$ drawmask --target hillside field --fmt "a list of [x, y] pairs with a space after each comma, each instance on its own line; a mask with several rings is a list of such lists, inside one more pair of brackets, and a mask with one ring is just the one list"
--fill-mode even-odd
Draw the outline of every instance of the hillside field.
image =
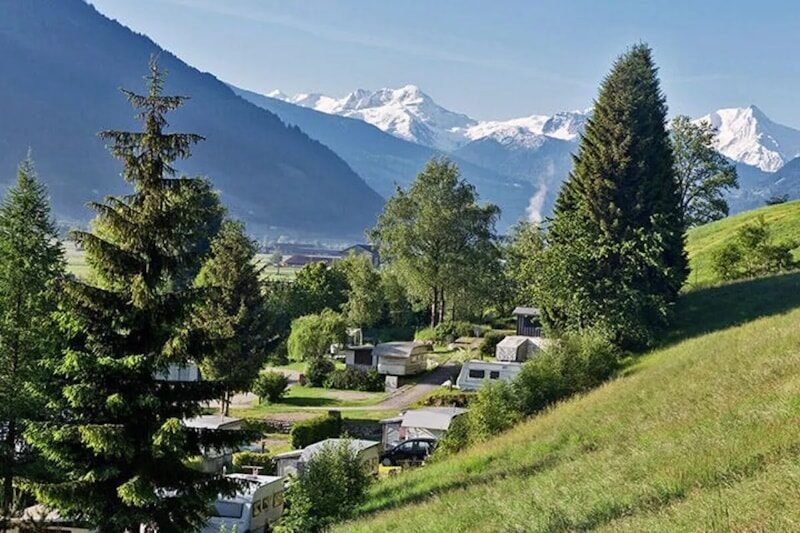
[[[408, 531], [717, 531], [800, 531], [800, 372], [800, 274], [789, 274], [688, 292], [679, 302], [675, 328], [663, 346], [639, 358], [620, 377], [587, 394], [562, 403], [493, 440], [441, 461], [374, 485], [357, 521], [339, 525], [339, 531]], [[798, 209], [799, 203], [781, 209]]]
[[[772, 206], [767, 206], [738, 214], [727, 218], [691, 229], [688, 233], [687, 246], [690, 262], [691, 272], [686, 286], [704, 286], [714, 282], [715, 278], [712, 268], [712, 260], [714, 252], [722, 247], [725, 242], [733, 236], [737, 229], [743, 225], [756, 220], [759, 216], [763, 216], [777, 240], [800, 239], [800, 201], [794, 201]], [[800, 246], [794, 250], [795, 259], [800, 259]]]

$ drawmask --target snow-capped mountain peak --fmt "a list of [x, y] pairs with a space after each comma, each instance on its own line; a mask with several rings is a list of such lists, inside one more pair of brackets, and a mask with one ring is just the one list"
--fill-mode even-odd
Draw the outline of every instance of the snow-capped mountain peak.
[[756, 167], [768, 172], [776, 172], [787, 162], [800, 155], [800, 131], [774, 122], [770, 119], [755, 104], [744, 108], [726, 108], [720, 109], [696, 120], [709, 122], [717, 131], [716, 138], [717, 149], [723, 154], [733, 160]]
[[544, 136], [571, 141], [577, 139], [588, 115], [586, 111], [565, 112], [552, 115], [536, 115], [503, 121], [478, 121], [464, 114], [453, 112], [439, 105], [416, 85], [409, 84], [395, 89], [385, 88], [374, 91], [358, 89], [340, 99], [317, 94], [302, 94], [289, 97], [278, 91], [273, 91], [274, 97], [323, 112], [361, 119], [393, 135], [409, 141], [446, 151], [454, 150], [470, 142], [489, 137], [505, 145], [513, 145], [520, 148], [535, 148], [541, 145]]

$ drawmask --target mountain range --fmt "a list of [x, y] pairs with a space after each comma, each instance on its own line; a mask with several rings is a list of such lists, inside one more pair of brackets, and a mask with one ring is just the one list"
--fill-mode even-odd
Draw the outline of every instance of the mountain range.
[[[357, 90], [340, 99], [317, 93], [289, 96], [279, 91], [269, 92], [270, 98], [329, 114], [363, 120], [393, 136], [447, 153], [482, 168], [489, 168], [518, 182], [525, 182], [535, 189], [526, 211], [529, 218], [537, 219], [549, 214], [561, 183], [571, 169], [571, 155], [592, 110], [561, 112], [551, 115], [532, 115], [515, 119], [481, 121], [442, 107], [416, 86], [408, 85], [397, 89]], [[789, 164], [800, 156], [800, 131], [772, 121], [758, 107], [724, 108], [694, 120], [709, 122], [716, 130], [716, 148], [736, 165], [740, 178], [740, 188], [728, 194], [732, 212], [756, 207], [772, 196], [786, 194], [791, 197], [800, 197], [799, 161]], [[314, 126], [305, 124], [304, 130], [315, 137]], [[275, 111], [286, 120], [290, 119]]]
[[107, 129], [141, 129], [133, 110], [118, 89], [122, 87], [142, 92], [149, 58], [154, 54], [167, 72], [165, 93], [187, 95], [192, 98], [179, 110], [169, 115], [170, 130], [200, 133], [207, 139], [196, 146], [192, 158], [177, 163], [181, 173], [209, 175], [232, 216], [246, 220], [250, 233], [261, 236], [265, 234], [363, 238], [363, 229], [372, 225], [384, 201], [351, 167], [329, 148], [297, 128], [285, 124], [277, 116], [242, 99], [212, 75], [193, 68], [145, 37], [100, 14], [83, 0], [0, 0], [0, 182], [4, 187], [13, 180], [16, 165], [31, 147], [40, 175], [49, 188], [54, 214], [61, 220], [75, 225], [85, 224], [94, 214], [84, 206], [89, 201], [129, 190], [119, 175], [122, 166], [108, 154], [97, 132]]
[[[149, 57], [155, 54], [168, 73], [165, 92], [191, 96], [186, 105], [169, 117], [172, 131], [198, 132], [207, 139], [196, 147], [193, 158], [177, 163], [181, 173], [209, 175], [233, 216], [245, 220], [253, 236], [312, 238], [361, 239], [397, 186], [407, 186], [430, 158], [445, 154], [459, 164], [464, 178], [474, 185], [481, 199], [501, 206], [500, 232], [521, 218], [541, 219], [550, 213], [561, 184], [570, 171], [580, 135], [591, 113], [587, 110], [528, 116], [506, 120], [479, 120], [443, 107], [415, 85], [374, 91], [359, 89], [341, 98], [318, 94], [287, 95], [277, 92], [264, 95], [225, 84], [211, 74], [198, 71], [145, 37], [106, 17], [82, 0], [0, 0], [0, 187], [12, 182], [16, 164], [31, 147], [41, 176], [49, 187], [55, 216], [71, 225], [85, 225], [92, 216], [86, 202], [129, 190], [119, 177], [120, 163], [111, 158], [96, 133], [102, 130], [140, 128], [118, 88], [144, 90], [143, 78]], [[717, 149], [738, 164], [741, 188], [729, 195], [732, 212], [755, 207], [774, 195], [800, 196], [800, 131], [774, 122], [755, 106], [719, 110], [701, 118], [717, 127]]]

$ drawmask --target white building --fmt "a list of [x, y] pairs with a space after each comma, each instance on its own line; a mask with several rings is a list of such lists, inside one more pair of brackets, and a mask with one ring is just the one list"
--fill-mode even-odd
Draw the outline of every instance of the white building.
[[376, 473], [381, 449], [379, 442], [370, 440], [330, 438], [310, 445], [305, 448], [275, 455], [273, 459], [276, 465], [276, 471], [279, 476], [295, 475], [318, 453], [326, 446], [335, 446], [343, 442], [349, 442], [350, 450], [357, 455], [370, 471]]
[[377, 359], [377, 369], [380, 374], [401, 376], [417, 374], [423, 372], [427, 369], [427, 355], [430, 351], [430, 346], [426, 343], [410, 341], [408, 342], [391, 342], [378, 344], [373, 350], [373, 354]]
[[380, 421], [382, 428], [382, 443], [385, 450], [403, 440], [415, 438], [433, 438], [438, 440], [444, 436], [455, 418], [467, 412], [466, 408], [452, 407], [426, 407], [424, 408], [404, 411], [399, 416], [386, 419]]

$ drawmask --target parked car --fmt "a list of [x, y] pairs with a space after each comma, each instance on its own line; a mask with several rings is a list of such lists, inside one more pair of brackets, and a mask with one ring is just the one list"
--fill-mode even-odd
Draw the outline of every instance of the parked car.
[[430, 454], [434, 451], [436, 444], [436, 440], [428, 438], [417, 438], [404, 441], [389, 449], [380, 455], [380, 463], [385, 466], [399, 466], [404, 465], [419, 464], [426, 460]]

